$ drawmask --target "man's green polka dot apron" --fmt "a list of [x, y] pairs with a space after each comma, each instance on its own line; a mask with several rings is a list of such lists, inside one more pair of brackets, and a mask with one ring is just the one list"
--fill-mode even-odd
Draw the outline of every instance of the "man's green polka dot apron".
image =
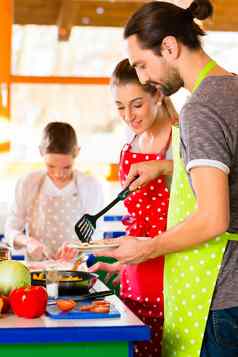
[[[238, 234], [232, 234], [226, 233], [221, 236], [214, 239], [193, 249], [165, 256], [164, 285], [165, 319], [163, 341], [163, 357], [199, 357], [212, 297], [223, 256], [228, 239], [233, 240], [238, 240]], [[172, 182], [168, 220], [168, 229], [183, 221], [195, 208], [195, 198], [189, 183], [188, 177], [183, 162], [180, 157], [179, 142], [180, 144], [179, 128], [173, 127], [173, 150], [174, 170]], [[200, 83], [205, 76], [197, 81], [200, 85]]]

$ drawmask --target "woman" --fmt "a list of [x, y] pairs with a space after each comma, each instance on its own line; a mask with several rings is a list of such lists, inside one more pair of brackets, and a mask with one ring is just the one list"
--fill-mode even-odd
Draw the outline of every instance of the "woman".
[[66, 243], [74, 240], [78, 240], [74, 231], [74, 226], [77, 221], [83, 214], [88, 213], [94, 214], [102, 207], [103, 203], [101, 187], [93, 177], [86, 176], [74, 168], [75, 160], [79, 153], [79, 149], [76, 134], [71, 125], [67, 123], [57, 122], [51, 122], [44, 129], [40, 145], [40, 152], [45, 164], [46, 169], [29, 173], [18, 181], [16, 187], [14, 200], [6, 223], [5, 232], [6, 238], [15, 249], [26, 248], [26, 252], [30, 260], [57, 259], [71, 259], [78, 253], [73, 249], [69, 248]]
[[[171, 148], [171, 125], [177, 116], [170, 100], [162, 96], [153, 86], [141, 84], [134, 68], [130, 66], [129, 62], [126, 58], [118, 64], [113, 73], [111, 83], [112, 93], [119, 115], [134, 134], [133, 140], [122, 148], [120, 159], [120, 181], [123, 186], [129, 172], [131, 165], [144, 161], [150, 161], [155, 160], [160, 162], [161, 176], [131, 195], [124, 202], [129, 214], [122, 219], [128, 235], [146, 237], [150, 239], [166, 230], [169, 195], [169, 180], [163, 175], [171, 175], [173, 167]], [[100, 268], [110, 271], [121, 270], [121, 296], [124, 301], [152, 330], [152, 336], [149, 342], [135, 343], [135, 354], [142, 356], [160, 356], [160, 345], [163, 322], [163, 273], [164, 259], [162, 257], [142, 264], [120, 266], [118, 262], [111, 266], [100, 263], [90, 270], [95, 271]]]

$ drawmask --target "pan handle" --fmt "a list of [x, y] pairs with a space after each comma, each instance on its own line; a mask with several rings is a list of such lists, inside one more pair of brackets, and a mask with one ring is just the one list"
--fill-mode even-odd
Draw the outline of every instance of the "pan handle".
[[[72, 299], [77, 302], [79, 301], [83, 301], [88, 300], [99, 299], [108, 296], [112, 295], [115, 293], [111, 290], [104, 290], [106, 291], [101, 291], [87, 294], [76, 297], [75, 298], [71, 296], [67, 297], [64, 298], [64, 297], [59, 298], [59, 300], [63, 299], [67, 300], [68, 299]], [[56, 305], [57, 300], [50, 300], [49, 302], [48, 300], [48, 305]]]

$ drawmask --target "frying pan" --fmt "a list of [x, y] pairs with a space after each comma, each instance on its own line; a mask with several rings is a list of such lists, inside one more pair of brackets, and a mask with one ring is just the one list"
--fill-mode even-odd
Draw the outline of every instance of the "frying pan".
[[[79, 295], [84, 294], [89, 292], [89, 289], [91, 289], [96, 281], [97, 279], [97, 275], [86, 272], [80, 271], [59, 271], [59, 275], [63, 278], [68, 277], [77, 277], [81, 280], [75, 281], [76, 280], [68, 281], [60, 280], [59, 283], [59, 295], [61, 296], [74, 295]], [[35, 272], [31, 272], [31, 284], [34, 286], [46, 286], [45, 273], [45, 271], [33, 271]], [[43, 278], [41, 279], [35, 279], [34, 277], [40, 274], [41, 274]]]

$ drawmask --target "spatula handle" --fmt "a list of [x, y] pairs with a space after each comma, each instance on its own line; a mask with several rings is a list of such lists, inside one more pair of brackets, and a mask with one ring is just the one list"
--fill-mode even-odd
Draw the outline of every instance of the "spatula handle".
[[118, 194], [116, 198], [103, 209], [100, 212], [95, 215], [94, 216], [95, 220], [96, 220], [106, 213], [108, 211], [120, 201], [124, 200], [131, 192], [129, 188], [132, 182], [134, 182], [139, 176], [137, 175], [130, 183], [127, 187]]
[[95, 220], [96, 220], [106, 213], [108, 211], [114, 206], [122, 199], [118, 197], [120, 196], [118, 195], [115, 199], [99, 212], [93, 216]]
[[139, 175], [137, 175], [130, 183], [126, 188], [119, 193], [117, 197], [121, 200], [123, 200], [131, 193], [132, 193], [129, 188], [132, 183], [139, 178]]

